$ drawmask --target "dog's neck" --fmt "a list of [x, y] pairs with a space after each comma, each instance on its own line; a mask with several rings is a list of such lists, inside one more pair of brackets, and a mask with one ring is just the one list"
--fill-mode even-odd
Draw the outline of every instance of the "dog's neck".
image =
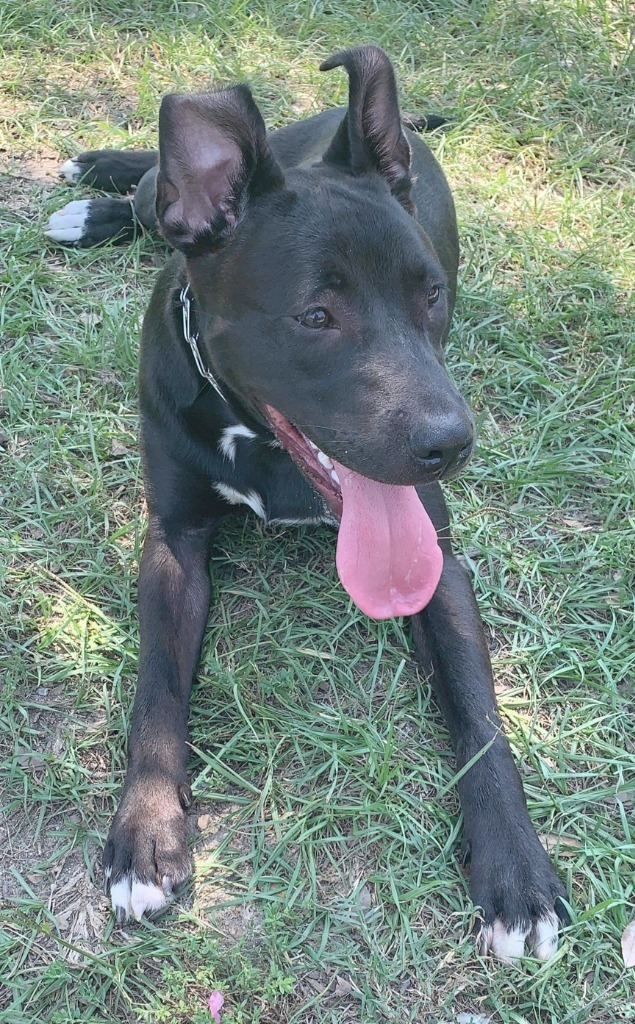
[[182, 315], [183, 335], [191, 350], [196, 367], [199, 373], [214, 389], [221, 399], [229, 404], [216, 378], [212, 372], [204, 363], [198, 346], [199, 334], [194, 328], [192, 306], [193, 298], [189, 284], [187, 283], [182, 287], [179, 297], [179, 301], [182, 307]]

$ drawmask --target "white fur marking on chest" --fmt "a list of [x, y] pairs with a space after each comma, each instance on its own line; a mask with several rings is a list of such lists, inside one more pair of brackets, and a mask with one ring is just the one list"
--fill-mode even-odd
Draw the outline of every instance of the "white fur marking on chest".
[[217, 483], [213, 485], [218, 494], [222, 497], [229, 503], [233, 505], [245, 504], [251, 508], [262, 520], [266, 519], [264, 505], [262, 499], [253, 489], [243, 493], [223, 483]]
[[250, 440], [256, 438], [257, 435], [244, 424], [239, 423], [234, 425], [224, 428], [218, 443], [219, 450], [232, 464], [235, 463], [236, 453], [236, 441], [239, 436]]
[[314, 516], [310, 517], [292, 517], [288, 518], [282, 517], [277, 517], [269, 520], [267, 525], [274, 526], [288, 526], [311, 525], [319, 525], [326, 522], [330, 522], [323, 516]]

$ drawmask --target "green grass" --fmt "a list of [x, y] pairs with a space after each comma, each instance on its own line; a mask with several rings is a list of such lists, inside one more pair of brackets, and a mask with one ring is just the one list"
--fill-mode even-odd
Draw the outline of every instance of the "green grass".
[[[581, 1024], [635, 1020], [634, 974], [621, 969], [620, 934], [635, 912], [635, 781], [633, 575], [635, 412], [633, 57], [635, 18], [628, 0], [301, 2], [29, 0], [0, 8], [0, 155], [3, 160], [0, 439], [2, 713], [0, 719], [0, 1015], [6, 1024], [86, 1022], [209, 1022], [206, 998], [214, 987], [226, 996], [223, 1024], [453, 1023], [470, 1012], [503, 1024]], [[135, 371], [138, 325], [164, 251], [152, 240], [89, 252], [57, 251], [41, 235], [42, 220], [70, 198], [44, 171], [83, 148], [153, 144], [159, 98], [166, 91], [247, 78], [271, 127], [344, 98], [344, 74], [319, 75], [317, 65], [330, 51], [367, 39], [383, 44], [397, 64], [405, 110], [451, 115], [452, 126], [431, 139], [455, 191], [463, 241], [461, 292], [449, 358], [455, 378], [480, 415], [480, 455], [450, 491], [456, 535], [470, 564], [490, 643], [504, 719], [525, 781], [531, 815], [569, 887], [574, 914], [555, 961], [510, 968], [477, 958], [468, 936], [472, 908], [459, 863], [460, 824], [448, 740], [424, 680], [418, 678], [402, 623], [371, 624], [352, 608], [336, 580], [331, 535], [234, 524], [221, 536], [216, 593], [192, 715], [196, 883], [161, 921], [116, 931], [100, 886], [99, 853], [122, 783], [138, 645], [135, 590], [144, 514], [136, 441]]]

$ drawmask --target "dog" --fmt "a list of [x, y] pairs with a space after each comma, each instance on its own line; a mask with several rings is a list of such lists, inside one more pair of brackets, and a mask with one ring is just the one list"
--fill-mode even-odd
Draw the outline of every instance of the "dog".
[[453, 551], [447, 510], [440, 486], [468, 463], [475, 442], [472, 414], [446, 372], [443, 353], [455, 302], [459, 248], [455, 211], [448, 183], [428, 146], [402, 122], [393, 67], [381, 48], [364, 45], [334, 54], [320, 69], [344, 68], [349, 78], [349, 103], [269, 133], [246, 85], [195, 95], [167, 95], [160, 106], [159, 152], [95, 151], [66, 161], [61, 176], [134, 197], [104, 197], [72, 202], [50, 218], [47, 234], [58, 242], [86, 246], [133, 235], [139, 225], [158, 230], [174, 251], [159, 277], [143, 324], [139, 384], [141, 444], [149, 519], [139, 578], [140, 666], [129, 741], [129, 763], [121, 800], [103, 854], [104, 878], [118, 922], [156, 912], [190, 873], [185, 817], [192, 798], [186, 769], [188, 702], [210, 606], [209, 558], [214, 538], [226, 515], [245, 505], [268, 523], [326, 523], [337, 529], [336, 565], [341, 583], [356, 605], [369, 617], [410, 616], [417, 659], [430, 676], [455, 749], [472, 901], [480, 910], [479, 951], [512, 961], [527, 951], [546, 961], [556, 952], [559, 924], [567, 921], [564, 889], [530, 822], [521, 783], [499, 718], [486, 640], [469, 579]]

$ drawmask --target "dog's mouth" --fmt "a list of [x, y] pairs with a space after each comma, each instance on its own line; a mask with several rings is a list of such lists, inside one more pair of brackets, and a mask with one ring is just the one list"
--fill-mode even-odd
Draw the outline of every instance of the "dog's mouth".
[[441, 575], [443, 560], [435, 529], [420, 500], [414, 487], [389, 485], [372, 480], [330, 458], [285, 417], [271, 406], [265, 406], [266, 416], [276, 437], [317, 491], [321, 494], [334, 516], [340, 521], [336, 561], [340, 581], [357, 606], [368, 616], [379, 619], [416, 614], [426, 606], [434, 594]]
[[271, 406], [264, 406], [265, 412], [270, 425], [277, 439], [291, 456], [300, 469], [322, 496], [334, 517], [339, 521], [342, 516], [342, 494], [340, 481], [334, 462], [286, 418]]

